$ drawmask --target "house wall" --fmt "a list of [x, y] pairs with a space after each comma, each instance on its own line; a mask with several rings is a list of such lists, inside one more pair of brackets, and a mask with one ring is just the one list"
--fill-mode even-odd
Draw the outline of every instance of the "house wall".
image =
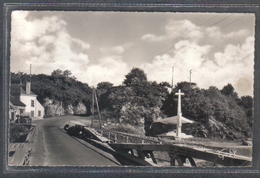
[[20, 115], [19, 116], [23, 113], [25, 112], [25, 107], [23, 106], [18, 106], [12, 105], [12, 110], [10, 107], [9, 112], [9, 118], [11, 121], [15, 121], [17, 119], [16, 115]]
[[45, 113], [44, 112], [44, 108], [36, 98], [36, 102], [35, 105], [36, 103], [36, 108], [34, 109], [36, 109], [35, 113], [35, 117], [37, 118], [41, 118], [42, 119], [43, 118]]
[[37, 96], [38, 95], [26, 94], [21, 94], [20, 97], [20, 101], [24, 103], [26, 105], [25, 110], [25, 112], [30, 113], [30, 115], [33, 119], [38, 118], [42, 119], [44, 114], [44, 109], [43, 107], [36, 98]]

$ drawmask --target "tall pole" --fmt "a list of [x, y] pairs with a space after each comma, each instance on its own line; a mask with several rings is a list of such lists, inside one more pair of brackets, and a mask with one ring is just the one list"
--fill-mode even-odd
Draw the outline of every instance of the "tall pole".
[[177, 94], [176, 92], [175, 95], [178, 95], [178, 104], [177, 119], [177, 135], [175, 136], [180, 137], [181, 133], [181, 129], [182, 125], [181, 120], [182, 116], [181, 107], [181, 95], [183, 95], [185, 94], [180, 92], [182, 91], [179, 89]]
[[32, 64], [30, 64], [30, 84], [31, 82], [31, 72]]
[[94, 94], [96, 103], [97, 109], [99, 120], [99, 125], [101, 129], [101, 115], [100, 114], [98, 102], [95, 90], [94, 89]]
[[92, 114], [91, 123], [91, 127], [93, 127], [94, 113], [95, 112], [94, 107], [94, 86], [92, 89]]
[[172, 79], [171, 86], [173, 89], [173, 83], [174, 71], [174, 65], [172, 68]]
[[192, 70], [189, 71], [190, 75], [190, 88], [191, 86], [191, 78]]

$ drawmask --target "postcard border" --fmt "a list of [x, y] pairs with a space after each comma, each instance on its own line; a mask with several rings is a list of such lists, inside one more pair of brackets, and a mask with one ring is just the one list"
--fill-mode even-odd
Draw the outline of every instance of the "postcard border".
[[12, 1], [12, 3], [2, 2], [2, 15], [1, 22], [4, 28], [2, 32], [3, 44], [1, 44], [3, 60], [1, 60], [0, 66], [2, 69], [1, 86], [1, 92], [0, 96], [2, 100], [0, 113], [2, 117], [0, 121], [2, 128], [0, 150], [1, 159], [0, 164], [3, 177], [15, 177], [19, 175], [22, 177], [37, 177], [50, 176], [65, 177], [63, 176], [82, 177], [88, 176], [97, 177], [111, 177], [120, 176], [127, 177], [160, 176], [178, 176], [176, 177], [187, 176], [195, 177], [220, 176], [228, 177], [235, 174], [239, 177], [245, 176], [250, 177], [255, 177], [259, 176], [260, 165], [259, 156], [259, 150], [260, 146], [259, 137], [259, 118], [260, 104], [259, 99], [260, 71], [259, 50], [255, 50], [254, 93], [254, 114], [253, 151], [253, 168], [232, 167], [224, 168], [176, 168], [166, 167], [162, 168], [146, 167], [75, 167], [67, 166], [45, 167], [11, 167], [7, 165], [7, 160], [8, 156], [7, 152], [8, 124], [9, 94], [10, 50], [10, 31], [11, 23], [10, 15], [13, 10], [38, 10], [79, 11], [114, 11], [165, 12], [203, 12], [234, 13], [238, 12], [247, 13], [254, 13], [256, 17], [255, 44], [255, 49], [259, 49], [259, 25], [260, 23], [259, 2], [255, 1], [237, 2], [239, 1], [224, 1], [221, 3], [216, 3], [213, 1], [195, 1], [195, 3], [191, 1], [169, 1], [162, 3], [151, 1], [143, 1], [139, 2], [133, 1], [107, 2], [97, 3], [94, 1], [83, 2], [73, 1], [73, 3], [66, 1], [51, 1], [55, 3], [43, 3], [39, 1], [35, 1], [32, 3], [22, 3], [19, 1]]

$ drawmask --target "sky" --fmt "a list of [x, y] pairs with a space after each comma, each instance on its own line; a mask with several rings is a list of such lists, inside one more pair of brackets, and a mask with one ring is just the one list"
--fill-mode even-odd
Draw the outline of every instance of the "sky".
[[236, 13], [184, 13], [162, 12], [107, 12], [47, 11], [13, 11], [11, 20], [11, 53], [10, 58], [11, 72], [19, 72], [30, 73], [30, 64], [32, 65], [31, 74], [45, 74], [50, 75], [55, 69], [68, 70], [80, 81], [95, 87], [98, 83], [107, 81], [117, 85], [121, 85], [126, 75], [135, 67], [145, 70], [149, 81], [166, 82], [172, 83], [172, 76], [174, 85], [182, 81], [191, 81], [196, 83], [198, 87], [208, 89], [211, 85], [221, 89], [229, 83], [233, 85], [239, 96], [249, 95], [253, 96], [254, 62], [255, 18], [254, 14]]

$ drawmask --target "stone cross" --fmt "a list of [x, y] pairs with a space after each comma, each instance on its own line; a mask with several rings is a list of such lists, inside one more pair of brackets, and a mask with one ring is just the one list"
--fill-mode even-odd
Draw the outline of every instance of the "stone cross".
[[176, 92], [175, 95], [178, 95], [178, 103], [177, 118], [178, 116], [177, 123], [177, 135], [175, 136], [180, 137], [182, 124], [181, 121], [182, 114], [181, 109], [181, 95], [183, 95], [185, 94], [180, 92], [182, 91], [179, 89], [177, 94]]

